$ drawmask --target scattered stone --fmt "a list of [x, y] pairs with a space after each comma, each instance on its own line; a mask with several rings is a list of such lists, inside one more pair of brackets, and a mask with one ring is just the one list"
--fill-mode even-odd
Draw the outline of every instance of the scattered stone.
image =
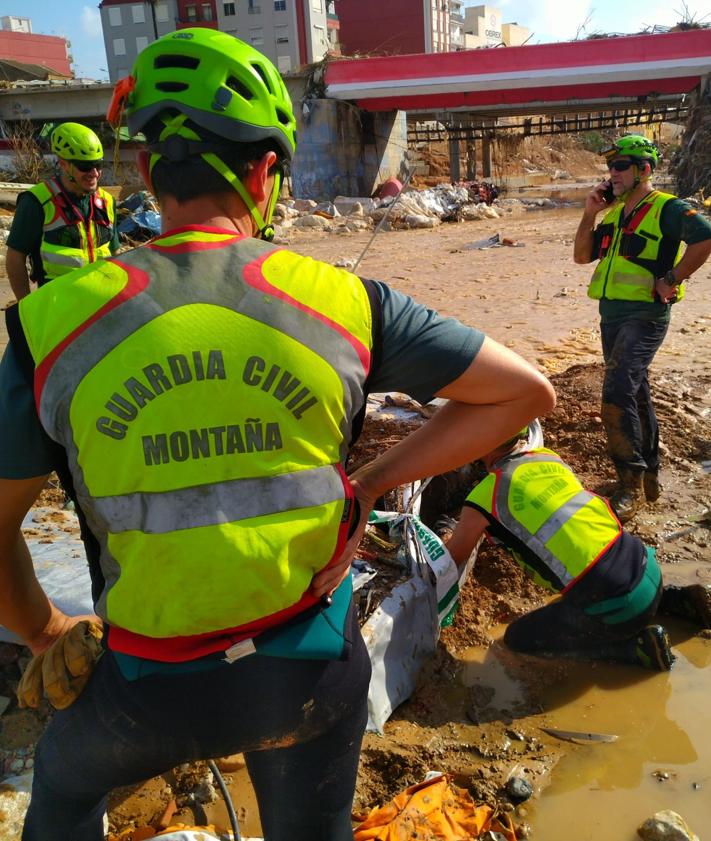
[[506, 784], [506, 790], [509, 796], [516, 802], [522, 802], [530, 798], [533, 793], [532, 787], [528, 781], [522, 778], [516, 777], [511, 777]]
[[226, 773], [233, 773], [246, 767], [246, 762], [243, 753], [238, 753], [229, 756], [220, 758], [215, 760], [215, 764], [220, 771]]
[[6, 710], [7, 710], [11, 703], [11, 698], [4, 696], [0, 695], [0, 716], [2, 716]]
[[368, 197], [350, 197], [338, 196], [333, 200], [333, 204], [342, 216], [353, 215], [370, 214], [378, 206], [378, 202]]
[[348, 269], [349, 270], [353, 269], [356, 260], [352, 259], [341, 258], [333, 264], [335, 267]]
[[680, 815], [670, 810], [664, 810], [657, 813], [638, 827], [637, 834], [645, 841], [700, 841], [699, 837], [691, 830]]
[[318, 206], [317, 205], [317, 202], [313, 200], [309, 199], [295, 199], [293, 203], [293, 207], [298, 211], [302, 212], [306, 211], [307, 212]]
[[321, 216], [310, 215], [300, 217], [294, 221], [294, 227], [301, 228], [311, 228], [326, 231], [331, 230], [331, 225], [328, 219]]

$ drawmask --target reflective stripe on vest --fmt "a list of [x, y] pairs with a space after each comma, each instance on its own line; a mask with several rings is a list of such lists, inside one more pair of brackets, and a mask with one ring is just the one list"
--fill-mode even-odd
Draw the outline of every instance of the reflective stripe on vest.
[[[90, 218], [85, 220], [55, 178], [39, 183], [29, 190], [41, 203], [44, 214], [43, 235], [40, 247], [40, 254], [46, 279], [51, 279], [82, 267], [99, 259], [107, 259], [111, 254], [110, 248], [115, 220], [115, 212], [113, 199], [109, 193], [99, 187], [91, 197]], [[79, 248], [47, 242], [47, 233], [74, 226], [78, 232], [80, 240]], [[99, 244], [98, 231], [99, 224], [94, 219], [97, 215], [106, 218], [111, 238], [105, 244]], [[71, 207], [71, 216], [67, 215]]]
[[212, 229], [192, 229], [167, 235], [150, 244], [48, 285], [20, 306], [20, 317], [36, 366], [36, 394], [43, 427], [66, 448], [80, 504], [99, 543], [106, 587], [96, 609], [110, 623], [154, 641], [153, 657], [171, 660], [168, 637], [219, 635], [215, 647], [281, 621], [314, 603], [307, 591], [312, 575], [342, 551], [350, 519], [350, 487], [341, 468], [349, 447], [353, 418], [362, 407], [372, 344], [371, 312], [366, 290], [356, 276], [261, 242]]
[[533, 576], [538, 583], [554, 591], [565, 591], [589, 568], [620, 535], [621, 529], [605, 500], [585, 490], [570, 469], [553, 451], [542, 449], [513, 455], [499, 462], [494, 473], [473, 489], [467, 499], [487, 511], [540, 560], [550, 575], [546, 577], [539, 575], [515, 552], [515, 557]]
[[[637, 205], [626, 228], [621, 226], [624, 203], [619, 201], [602, 219], [601, 226], [608, 226], [613, 233], [605, 254], [600, 260], [593, 274], [588, 289], [588, 296], [594, 299], [628, 300], [650, 302], [654, 301], [654, 281], [679, 262], [682, 250], [680, 242], [677, 247], [670, 266], [657, 265], [664, 237], [660, 225], [660, 218], [663, 206], [675, 196], [653, 190]], [[685, 295], [685, 283], [678, 287], [676, 301], [680, 301]], [[632, 251], [626, 256], [622, 256], [626, 251]]]

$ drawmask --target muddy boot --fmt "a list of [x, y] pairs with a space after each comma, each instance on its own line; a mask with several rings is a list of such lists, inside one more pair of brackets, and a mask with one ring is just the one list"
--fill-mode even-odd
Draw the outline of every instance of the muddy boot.
[[643, 489], [643, 472], [625, 468], [618, 468], [619, 484], [617, 489], [612, 495], [609, 500], [612, 507], [621, 523], [625, 523], [631, 519], [643, 505], [645, 501]]
[[636, 637], [634, 641], [635, 649], [635, 658], [638, 663], [645, 668], [658, 671], [670, 671], [675, 658], [671, 651], [667, 633], [661, 625], [650, 625], [643, 629]]
[[687, 586], [665, 586], [658, 611], [688, 620], [703, 629], [711, 629], [711, 585], [694, 584]]
[[643, 486], [644, 492], [647, 502], [654, 503], [659, 499], [662, 488], [660, 484], [658, 471], [649, 470], [644, 472], [643, 479]]

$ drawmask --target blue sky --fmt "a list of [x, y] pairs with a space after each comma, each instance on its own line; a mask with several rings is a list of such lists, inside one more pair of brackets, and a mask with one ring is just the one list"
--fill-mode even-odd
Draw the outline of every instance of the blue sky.
[[[574, 38], [579, 28], [585, 24], [585, 35], [596, 31], [634, 33], [651, 24], [672, 25], [683, 17], [685, 8], [693, 19], [711, 22], [711, 15], [707, 14], [707, 0], [647, 0], [643, 2], [621, 2], [613, 0], [501, 0], [490, 5], [501, 7], [505, 22], [515, 21], [532, 29], [534, 33], [530, 43], [543, 43]], [[65, 36], [70, 40], [76, 76], [107, 80], [105, 55], [98, 6], [78, 0], [2, 0], [1, 15], [17, 15], [32, 18], [33, 32]], [[465, 5], [481, 5], [474, 0], [470, 0]]]

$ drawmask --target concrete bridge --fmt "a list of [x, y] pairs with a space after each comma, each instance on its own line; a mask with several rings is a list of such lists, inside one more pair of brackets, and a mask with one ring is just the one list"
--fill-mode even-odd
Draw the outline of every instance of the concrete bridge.
[[606, 110], [638, 106], [643, 103], [676, 104], [697, 87], [703, 77], [711, 74], [711, 28], [661, 34], [599, 38], [572, 42], [430, 54], [390, 56], [328, 62], [326, 73], [326, 95], [331, 98], [353, 101], [364, 111], [406, 110], [409, 114], [462, 111], [489, 117], [542, 113]]

